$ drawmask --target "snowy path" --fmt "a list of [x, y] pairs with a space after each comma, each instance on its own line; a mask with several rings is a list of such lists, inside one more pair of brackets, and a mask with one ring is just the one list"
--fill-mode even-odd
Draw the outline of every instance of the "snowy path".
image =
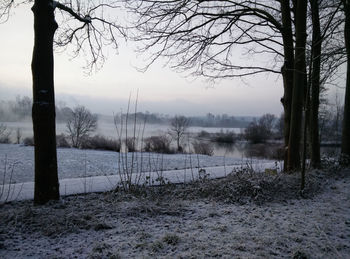
[[[191, 169], [171, 170], [160, 172], [146, 172], [140, 175], [134, 175], [134, 182], [136, 181], [136, 177], [140, 178], [138, 184], [143, 184], [147, 181], [154, 185], [160, 184], [157, 180], [160, 176], [165, 182], [176, 183], [182, 183], [196, 180], [206, 174], [208, 178], [218, 178], [226, 176], [229, 173], [242, 167], [242, 165], [233, 165], [229, 166], [205, 167], [200, 169], [196, 168]], [[119, 175], [110, 175], [108, 176], [98, 176], [78, 178], [68, 178], [60, 180], [60, 193], [62, 196], [74, 194], [79, 194], [93, 192], [102, 192], [114, 189], [120, 182], [122, 177]], [[26, 183], [21, 183], [0, 185], [0, 202], [19, 200], [24, 200], [33, 199], [34, 195], [34, 182], [24, 182]], [[259, 162], [251, 165], [255, 171], [262, 171], [268, 168], [275, 168], [276, 166], [275, 162]]]
[[[195, 154], [163, 154], [140, 152], [124, 154], [109, 151], [93, 150], [85, 150], [69, 148], [57, 148], [58, 174], [59, 179], [74, 178], [78, 178], [103, 175], [114, 175], [118, 173], [121, 167], [131, 167], [132, 160], [135, 164], [142, 165], [142, 170], [139, 165], [140, 171], [163, 171], [199, 167], [209, 167], [229, 165], [239, 165], [246, 162], [253, 163], [259, 161], [254, 159], [199, 155]], [[19, 183], [34, 181], [34, 148], [32, 147], [10, 144], [0, 144], [0, 184], [2, 184], [3, 168], [6, 160], [8, 168], [4, 184]], [[12, 165], [14, 165], [14, 171], [11, 175]], [[10, 182], [10, 174], [12, 178]]]

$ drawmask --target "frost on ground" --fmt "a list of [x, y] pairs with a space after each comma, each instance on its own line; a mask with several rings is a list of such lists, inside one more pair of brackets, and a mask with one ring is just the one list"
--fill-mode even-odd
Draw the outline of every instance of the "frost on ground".
[[[59, 179], [84, 177], [106, 175], [117, 175], [127, 163], [129, 168], [134, 155], [133, 161], [138, 164], [138, 170], [146, 172], [201, 167], [231, 165], [238, 165], [248, 159], [239, 159], [227, 157], [215, 157], [203, 155], [187, 154], [171, 154], [141, 153], [140, 152], [124, 154], [120, 156], [118, 152], [94, 150], [84, 150], [69, 148], [57, 148], [58, 170], [58, 175]], [[5, 183], [14, 183], [33, 182], [34, 178], [34, 147], [9, 144], [0, 144], [0, 182], [3, 178], [2, 169], [6, 159], [8, 166], [15, 164], [13, 174], [7, 173], [7, 177], [4, 179]], [[257, 160], [249, 160], [249, 162], [253, 162]]]
[[350, 252], [350, 169], [335, 173], [316, 171], [308, 174], [307, 187], [302, 199], [298, 191], [299, 183], [299, 175], [284, 175], [276, 177], [259, 174], [234, 174], [222, 179], [201, 181], [190, 184], [139, 189], [132, 194], [116, 192], [70, 196], [44, 206], [33, 206], [30, 201], [15, 202], [2, 205], [0, 209], [0, 258], [166, 258], [206, 258], [210, 257], [247, 258], [349, 258]]

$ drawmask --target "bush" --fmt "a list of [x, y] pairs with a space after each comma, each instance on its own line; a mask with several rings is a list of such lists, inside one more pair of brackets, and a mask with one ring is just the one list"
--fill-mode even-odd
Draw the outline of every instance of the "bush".
[[23, 139], [23, 144], [26, 146], [34, 146], [34, 138], [32, 137], [27, 137]]
[[283, 160], [284, 154], [284, 147], [280, 145], [272, 144], [267, 145], [262, 143], [260, 144], [252, 144], [247, 146], [245, 152], [245, 156], [251, 158], [251, 157], [260, 158], [270, 159], [279, 160]]
[[200, 142], [196, 141], [192, 143], [193, 149], [194, 147], [194, 152], [197, 154], [199, 154], [211, 156], [214, 154], [214, 150], [212, 146], [210, 143]]
[[11, 143], [11, 139], [10, 138], [11, 134], [11, 130], [9, 130], [5, 124], [0, 124], [0, 143], [7, 144]]
[[249, 141], [254, 144], [267, 142], [266, 141], [268, 137], [267, 132], [260, 126], [257, 123], [253, 122], [245, 129], [245, 139]]
[[197, 137], [200, 138], [210, 138], [211, 137], [211, 133], [210, 133], [206, 131], [202, 130], [198, 133]]
[[213, 141], [221, 143], [234, 143], [236, 140], [236, 134], [232, 131], [226, 131], [225, 133], [221, 131], [220, 133], [216, 133], [213, 139]]
[[172, 149], [171, 151], [170, 145], [171, 141], [167, 136], [163, 135], [161, 136], [152, 136], [144, 140], [145, 146], [144, 150], [147, 152], [166, 153], [166, 154], [173, 153], [174, 153]]
[[245, 136], [246, 140], [247, 140], [254, 144], [267, 142], [266, 141], [266, 140], [272, 137], [273, 137], [274, 133], [272, 130], [274, 128], [274, 124], [276, 119], [274, 115], [270, 114], [264, 114], [259, 120], [255, 120], [249, 124], [245, 131]]
[[[63, 134], [61, 134], [56, 136], [56, 146], [59, 147], [66, 147], [64, 148], [70, 147], [70, 145], [66, 139], [67, 137]], [[23, 145], [28, 146], [34, 146], [34, 137], [27, 137], [23, 139]]]
[[70, 146], [70, 145], [67, 140], [67, 137], [63, 134], [59, 134], [61, 135], [57, 135], [56, 138], [56, 146], [58, 147], [69, 148]]
[[109, 138], [99, 135], [96, 135], [92, 137], [87, 137], [82, 141], [81, 146], [82, 149], [87, 149], [102, 150], [115, 151], [119, 152], [121, 147], [121, 145], [120, 141]]
[[133, 137], [131, 137], [126, 139], [125, 138], [124, 142], [127, 148], [127, 151], [130, 152], [135, 152], [137, 151], [136, 144], [136, 139]]

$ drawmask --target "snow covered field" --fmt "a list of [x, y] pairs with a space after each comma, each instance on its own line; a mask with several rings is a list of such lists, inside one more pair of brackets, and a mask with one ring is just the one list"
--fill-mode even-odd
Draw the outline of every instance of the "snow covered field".
[[[123, 163], [118, 163], [119, 159], [119, 153], [108, 151], [86, 150], [67, 148], [58, 148], [57, 153], [58, 161], [59, 179], [84, 177], [106, 175], [116, 175], [121, 171], [121, 167], [127, 163], [130, 169], [132, 153], [128, 153], [127, 160], [123, 154]], [[142, 163], [142, 172], [150, 172], [180, 169], [188, 168], [239, 165], [247, 162], [254, 163], [258, 160], [237, 159], [229, 157], [218, 157], [202, 155], [174, 154], [135, 153], [134, 161], [137, 161], [141, 170]], [[34, 147], [11, 144], [0, 144], [0, 158], [1, 162], [0, 170], [3, 170], [4, 160], [7, 159], [8, 166], [15, 165], [11, 181], [13, 183], [32, 182], [34, 179]], [[9, 183], [10, 179], [10, 171], [9, 169], [4, 183]], [[3, 180], [2, 175], [0, 173], [0, 180]]]
[[[287, 175], [281, 178], [260, 181], [261, 191], [260, 195], [252, 194], [245, 187], [238, 191], [242, 185], [248, 187], [249, 178], [240, 179], [236, 177], [221, 180], [214, 186], [210, 183], [166, 191], [157, 196], [138, 197], [121, 193], [92, 194], [64, 197], [61, 201], [42, 206], [33, 206], [31, 201], [16, 202], [3, 205], [0, 209], [0, 258], [181, 258], [350, 258], [350, 170], [341, 173], [326, 173], [318, 171], [309, 175], [305, 199], [298, 197], [299, 177]], [[233, 201], [224, 202], [230, 191], [225, 193], [225, 189], [219, 186], [228, 187], [233, 186], [231, 192], [235, 194]], [[269, 192], [271, 186], [262, 183], [274, 184], [276, 192]], [[211, 187], [220, 188], [214, 195]]]
[[[166, 155], [150, 153], [131, 153], [120, 156], [115, 152], [72, 149], [58, 149], [58, 150], [58, 161], [60, 184], [60, 195], [66, 195], [93, 192], [99, 192], [108, 191], [113, 189], [125, 178], [126, 165], [128, 165], [129, 173], [133, 160], [134, 168], [132, 175], [133, 183], [158, 185], [162, 181], [166, 183], [183, 183], [193, 181], [201, 177], [212, 178], [217, 178], [225, 176], [234, 170], [243, 166], [247, 163], [257, 171], [262, 171], [266, 168], [276, 168], [276, 163], [265, 160], [249, 160], [220, 157], [213, 157], [202, 155], [190, 155], [186, 154]], [[4, 155], [0, 169], [0, 202], [29, 199], [33, 199], [34, 195], [34, 184], [33, 147], [28, 147], [17, 145], [0, 145], [0, 149]]]
[[[230, 171], [246, 161], [217, 157], [178, 155], [167, 155], [143, 154], [153, 166], [155, 176], [161, 167], [174, 170], [162, 171], [163, 176], [174, 182], [183, 182], [185, 175], [191, 177], [192, 170], [198, 179], [198, 165], [213, 177], [228, 176], [217, 180], [204, 179], [184, 185], [174, 185], [141, 189], [140, 194], [130, 194], [122, 192], [91, 193], [69, 196], [62, 196], [60, 201], [41, 206], [33, 206], [32, 200], [15, 201], [8, 203], [0, 203], [0, 258], [182, 258], [349, 258], [350, 252], [350, 170], [334, 171], [316, 171], [308, 173], [306, 188], [302, 198], [299, 192], [300, 174], [286, 175], [280, 174], [276, 175], [248, 172], [235, 174]], [[117, 153], [85, 150], [58, 149], [61, 190], [62, 195], [71, 193], [62, 191], [65, 185], [72, 186], [73, 193], [84, 193], [97, 190], [91, 187], [109, 183], [112, 187], [118, 179]], [[14, 145], [0, 145], [1, 155], [5, 157], [9, 163], [20, 161], [15, 172], [19, 173], [14, 179], [21, 182], [25, 179], [33, 180], [33, 148]], [[271, 167], [274, 163], [264, 163], [260, 161], [249, 161], [262, 168]], [[190, 160], [193, 169], [179, 170], [174, 169], [187, 167]], [[32, 189], [32, 183], [26, 182], [24, 188]], [[104, 187], [98, 191], [106, 191]], [[94, 176], [80, 178], [89, 175]]]

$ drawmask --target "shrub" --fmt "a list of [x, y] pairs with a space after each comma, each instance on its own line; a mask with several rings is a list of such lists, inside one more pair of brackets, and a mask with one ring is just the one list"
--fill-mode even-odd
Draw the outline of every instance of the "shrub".
[[267, 145], [265, 144], [253, 144], [247, 146], [245, 152], [244, 152], [246, 157], [250, 157], [263, 158], [278, 160], [283, 160], [284, 154], [284, 147], [280, 145], [272, 144]]
[[168, 243], [166, 244], [172, 245], [174, 246], [178, 244], [180, 240], [179, 236], [178, 236], [175, 234], [167, 234], [163, 237], [162, 241], [163, 239], [163, 242]]
[[34, 138], [32, 137], [27, 137], [23, 139], [23, 144], [26, 146], [34, 146]]
[[197, 137], [200, 138], [210, 138], [211, 135], [212, 134], [206, 131], [202, 130], [198, 133]]
[[70, 146], [70, 145], [67, 140], [67, 137], [63, 134], [59, 134], [61, 135], [57, 135], [56, 138], [56, 146], [58, 147], [69, 148]]
[[[63, 134], [61, 134], [56, 136], [56, 146], [59, 147], [70, 147], [70, 145], [66, 139], [67, 137]], [[34, 146], [34, 137], [27, 137], [23, 139], [23, 145], [28, 146]]]
[[255, 120], [249, 124], [245, 131], [245, 138], [252, 143], [256, 144], [257, 143], [262, 143], [266, 142], [266, 140], [272, 137], [273, 137], [273, 133], [272, 129], [274, 128], [274, 124], [276, 119], [274, 115], [270, 114], [264, 114], [259, 120]]
[[214, 154], [214, 150], [211, 144], [210, 143], [202, 142], [200, 142], [196, 141], [192, 143], [193, 148], [195, 153], [198, 154], [206, 155], [211, 156]]
[[152, 136], [144, 140], [145, 146], [144, 150], [147, 152], [165, 153], [169, 154], [170, 153], [174, 153], [172, 149], [171, 151], [170, 145], [171, 141], [167, 136], [163, 135], [161, 136]]
[[136, 144], [136, 139], [133, 137], [131, 137], [126, 139], [125, 138], [124, 142], [127, 148], [127, 151], [130, 152], [135, 152], [137, 151]]
[[8, 129], [6, 125], [1, 123], [0, 126], [0, 143], [7, 144], [11, 143], [11, 139], [10, 138], [11, 134], [11, 130]]
[[268, 137], [267, 132], [260, 126], [255, 122], [252, 122], [245, 130], [245, 139], [249, 141], [254, 144], [267, 142], [266, 141]]
[[213, 139], [213, 141], [221, 143], [234, 143], [236, 140], [236, 134], [232, 131], [226, 131], [225, 133], [221, 131], [220, 133], [216, 133]]
[[121, 147], [121, 145], [120, 141], [109, 138], [99, 135], [96, 135], [92, 137], [88, 137], [84, 138], [84, 141], [82, 141], [81, 146], [81, 148], [86, 149], [105, 150], [111, 151], [115, 151], [119, 152]]

